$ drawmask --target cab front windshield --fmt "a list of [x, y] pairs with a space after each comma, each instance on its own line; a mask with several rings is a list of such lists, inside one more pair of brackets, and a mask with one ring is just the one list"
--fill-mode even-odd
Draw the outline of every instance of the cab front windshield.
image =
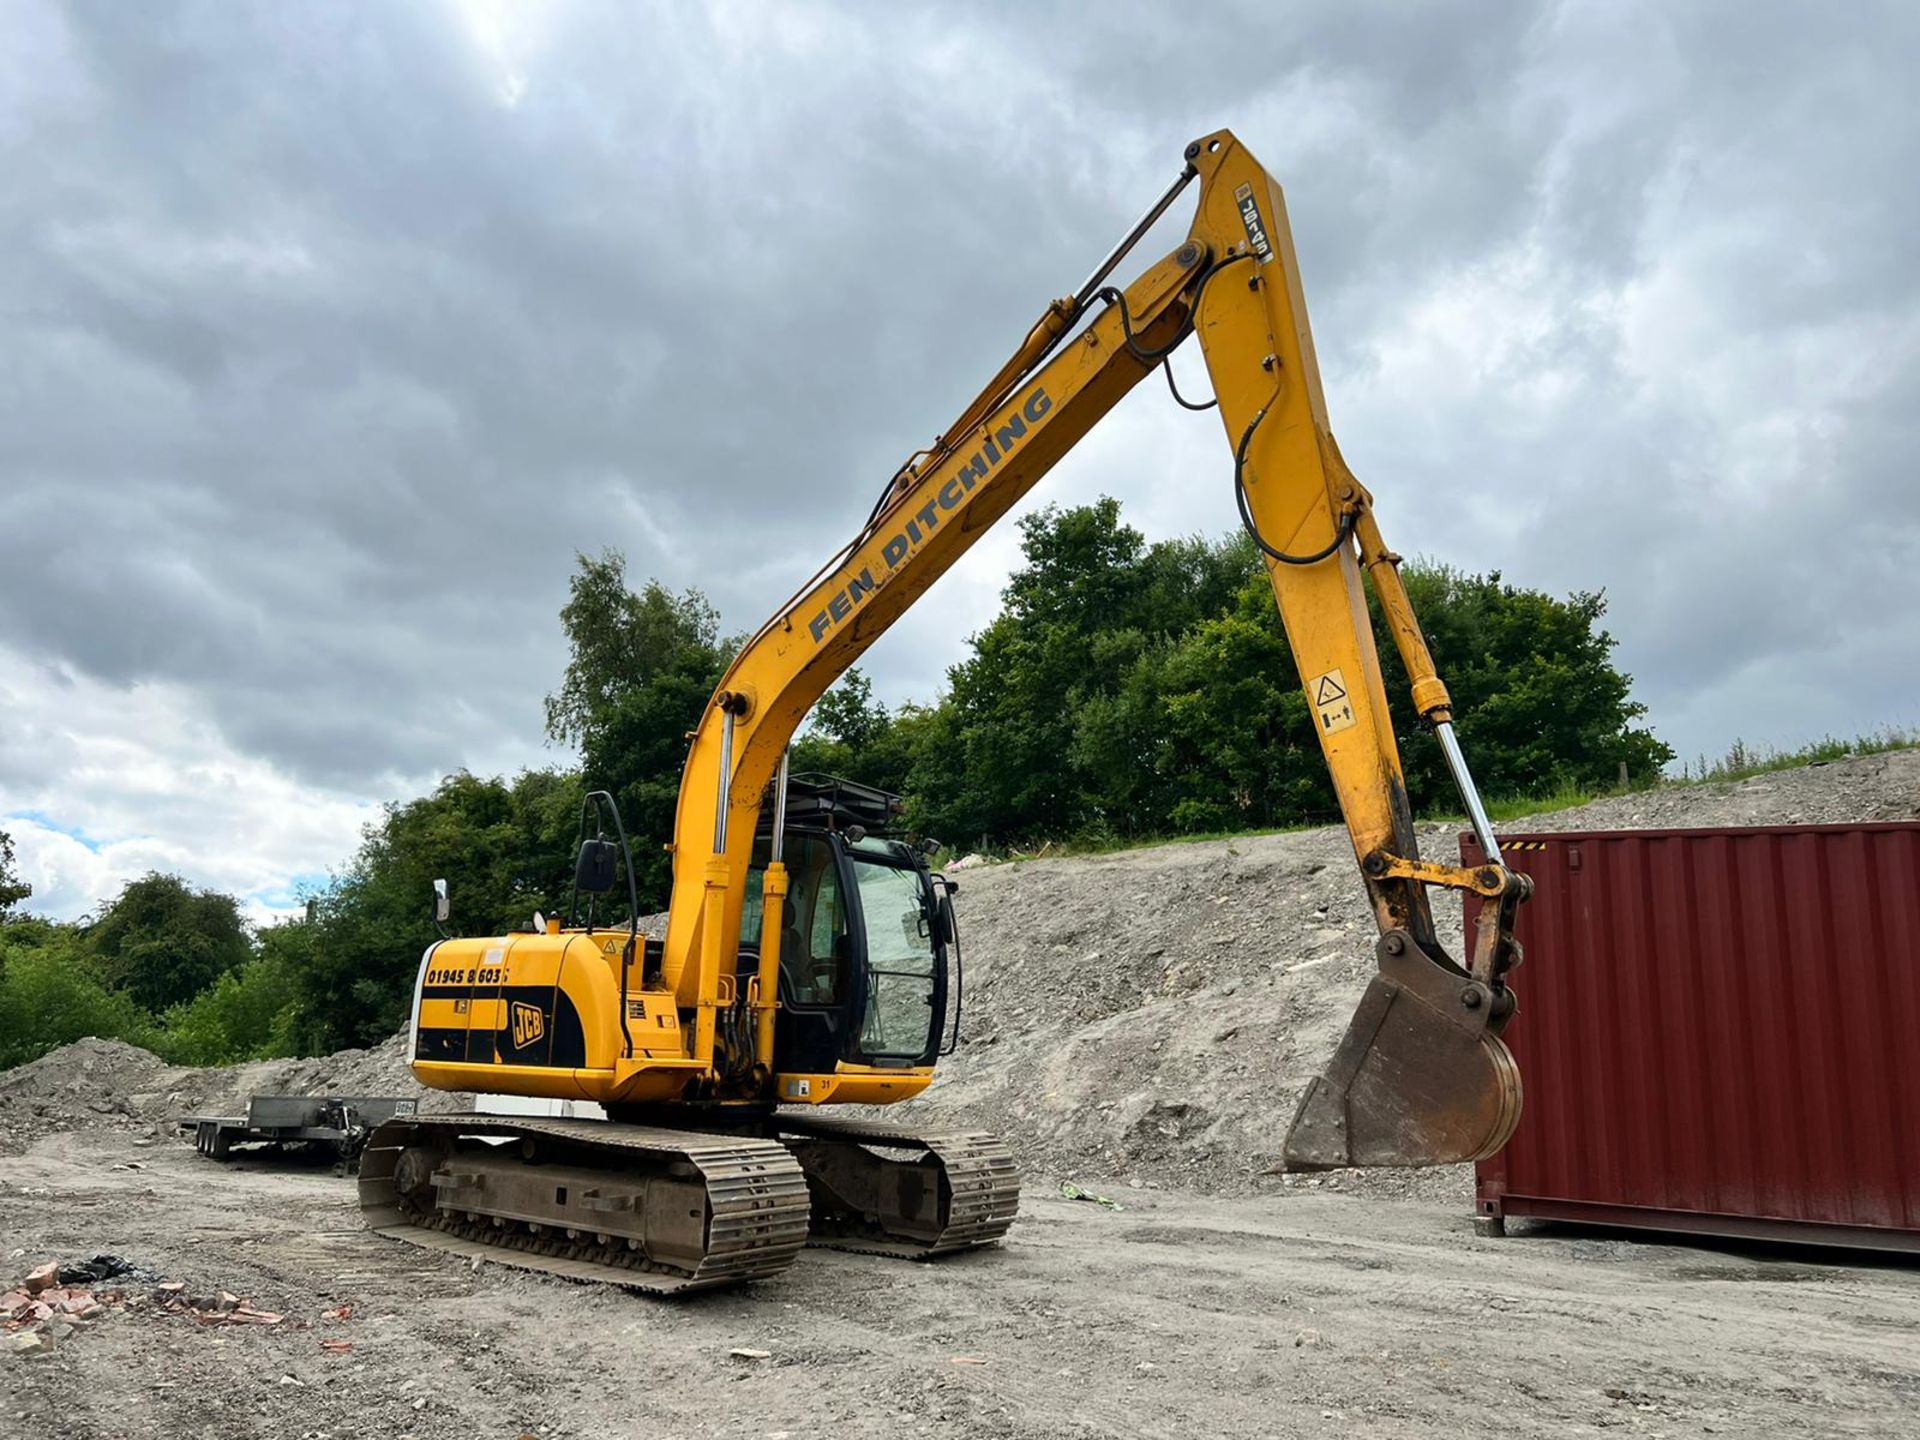
[[927, 885], [906, 847], [898, 842], [871, 838], [848, 845], [866, 933], [868, 976], [860, 1044], [861, 1052], [870, 1057], [919, 1058], [932, 1046], [937, 969]]

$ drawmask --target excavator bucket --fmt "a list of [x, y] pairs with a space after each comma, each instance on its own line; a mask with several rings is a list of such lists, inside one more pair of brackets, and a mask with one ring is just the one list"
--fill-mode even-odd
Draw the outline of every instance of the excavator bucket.
[[1521, 1113], [1522, 1093], [1518, 1068], [1498, 1033], [1512, 1012], [1510, 991], [1497, 994], [1481, 982], [1424, 954], [1411, 936], [1395, 930], [1382, 938], [1378, 954], [1380, 972], [1372, 979], [1326, 1072], [1312, 1081], [1301, 1100], [1284, 1145], [1282, 1170], [1303, 1171], [1376, 1166], [1426, 1166], [1479, 1160], [1497, 1152], [1511, 1136]]

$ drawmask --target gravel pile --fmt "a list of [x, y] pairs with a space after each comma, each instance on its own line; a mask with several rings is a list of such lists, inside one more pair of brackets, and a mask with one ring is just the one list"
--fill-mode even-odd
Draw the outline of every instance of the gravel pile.
[[[1171, 845], [1110, 855], [1018, 862], [963, 871], [958, 905], [966, 956], [966, 1042], [915, 1108], [1001, 1133], [1035, 1177], [1088, 1183], [1123, 1200], [1127, 1188], [1156, 1186], [1244, 1194], [1300, 1185], [1467, 1201], [1471, 1181], [1465, 1168], [1299, 1177], [1270, 1176], [1300, 1091], [1331, 1053], [1374, 967], [1370, 952], [1376, 933], [1344, 831], [1332, 829]], [[1778, 772], [1735, 783], [1679, 787], [1614, 798], [1500, 827], [1510, 832], [1920, 819], [1920, 752], [1910, 750]], [[1419, 830], [1423, 854], [1457, 856], [1459, 826], [1425, 825]], [[1458, 904], [1443, 896], [1435, 908], [1443, 938], [1461, 935]]]
[[259, 1094], [416, 1097], [425, 1111], [468, 1109], [467, 1099], [419, 1086], [406, 1066], [407, 1037], [402, 1033], [371, 1049], [353, 1049], [318, 1058], [253, 1062], [229, 1067], [201, 1068], [171, 1066], [153, 1053], [122, 1041], [87, 1038], [0, 1074], [0, 1154], [18, 1153], [39, 1134], [101, 1127], [130, 1129], [156, 1135], [172, 1134], [172, 1121], [186, 1114], [243, 1114], [248, 1096]]
[[[1270, 1174], [1300, 1090], [1330, 1055], [1372, 970], [1374, 927], [1344, 831], [1329, 829], [965, 868], [957, 897], [966, 961], [966, 1041], [927, 1096], [908, 1105], [922, 1124], [976, 1125], [1004, 1135], [1037, 1183], [1073, 1180], [1122, 1199], [1130, 1189], [1163, 1187], [1237, 1194], [1301, 1185], [1462, 1200], [1471, 1193], [1465, 1169], [1284, 1178]], [[16, 1153], [37, 1134], [107, 1125], [162, 1133], [182, 1113], [238, 1113], [251, 1093], [417, 1096], [426, 1110], [467, 1109], [467, 1099], [421, 1088], [407, 1071], [405, 1035], [368, 1050], [207, 1070], [172, 1067], [148, 1052], [116, 1041], [84, 1040], [0, 1076], [0, 1153]], [[1895, 820], [1920, 818], [1920, 752], [1902, 752], [1780, 772], [1732, 784], [1680, 787], [1611, 799], [1503, 827], [1510, 832]], [[1419, 838], [1427, 856], [1457, 854], [1457, 826], [1423, 825]], [[1459, 906], [1441, 898], [1441, 934], [1459, 936]]]

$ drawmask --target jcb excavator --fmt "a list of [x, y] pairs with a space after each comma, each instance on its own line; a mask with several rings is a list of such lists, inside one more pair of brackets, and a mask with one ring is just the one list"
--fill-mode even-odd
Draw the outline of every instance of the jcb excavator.
[[[831, 1118], [821, 1107], [897, 1103], [927, 1088], [959, 999], [951, 899], [920, 848], [891, 835], [889, 797], [848, 784], [787, 777], [788, 744], [819, 696], [1133, 387], [1197, 334], [1216, 397], [1189, 409], [1219, 409], [1240, 516], [1263, 557], [1379, 927], [1377, 970], [1329, 1067], [1304, 1094], [1283, 1147], [1289, 1169], [1437, 1164], [1482, 1158], [1506, 1143], [1520, 1115], [1520, 1078], [1499, 1033], [1514, 1012], [1512, 920], [1529, 882], [1506, 868], [1452, 732], [1451, 709], [1366, 491], [1347, 468], [1330, 431], [1281, 188], [1227, 130], [1189, 144], [1180, 176], [1074, 295], [1053, 302], [1013, 355], [945, 432], [892, 476], [852, 540], [762, 626], [732, 661], [691, 737], [671, 844], [673, 883], [664, 939], [592, 922], [593, 897], [614, 887], [628, 840], [608, 800], [580, 852], [573, 918], [507, 937], [441, 940], [423, 956], [413, 1010], [414, 1074], [438, 1089], [599, 1102], [608, 1120], [475, 1115], [401, 1117], [378, 1129], [362, 1157], [361, 1202], [375, 1229], [425, 1245], [663, 1293], [773, 1275], [808, 1241], [922, 1257], [994, 1241], [1014, 1220], [1019, 1183], [1011, 1156], [994, 1137]], [[1420, 858], [1363, 590], [1368, 575], [1411, 680], [1413, 708], [1435, 731], [1489, 863], [1467, 870]], [[1196, 181], [1199, 205], [1186, 241], [1121, 291], [1107, 280], [1147, 230]], [[1469, 892], [1483, 899], [1470, 960], [1453, 960], [1435, 932], [1427, 886]]]

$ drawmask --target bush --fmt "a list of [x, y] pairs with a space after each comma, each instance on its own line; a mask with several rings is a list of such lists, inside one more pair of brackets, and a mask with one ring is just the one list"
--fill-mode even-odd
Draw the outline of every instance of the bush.
[[95, 975], [82, 948], [69, 933], [48, 927], [33, 937], [43, 943], [22, 943], [22, 937], [0, 935], [0, 1070], [23, 1063], [64, 1045], [88, 1036], [118, 1039], [153, 1049], [159, 1039], [154, 1019], [128, 996], [107, 987]]
[[237, 971], [227, 973], [191, 1001], [172, 1006], [163, 1017], [165, 1030], [160, 1043], [161, 1054], [174, 1063], [208, 1066], [297, 1054], [298, 1006], [294, 978], [281, 956], [267, 954], [248, 961]]

